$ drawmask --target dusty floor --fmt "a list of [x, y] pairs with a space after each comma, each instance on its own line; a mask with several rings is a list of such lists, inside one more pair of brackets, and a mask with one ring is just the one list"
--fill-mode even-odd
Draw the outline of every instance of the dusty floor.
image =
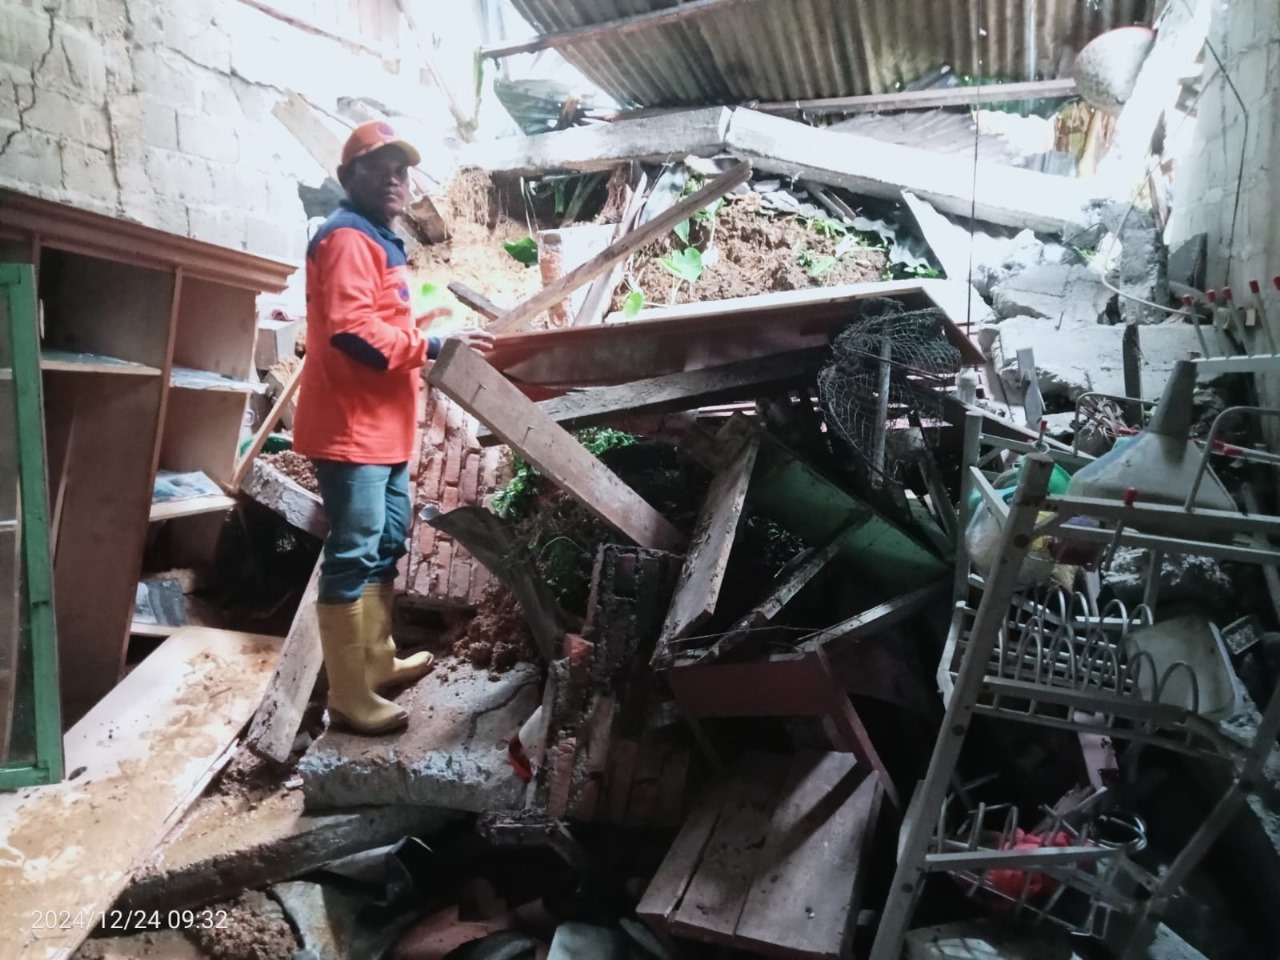
[[[855, 245], [837, 260], [833, 258], [844, 237], [835, 230], [813, 228], [797, 217], [771, 216], [764, 212], [755, 194], [729, 200], [717, 213], [712, 224], [694, 222], [689, 242], [703, 250], [704, 272], [694, 284], [678, 281], [659, 261], [684, 244], [671, 232], [632, 258], [626, 278], [616, 294], [612, 310], [621, 310], [631, 290], [642, 290], [647, 306], [720, 300], [772, 292], [880, 280], [887, 261], [882, 251]], [[706, 267], [708, 249], [719, 251], [713, 264]]]

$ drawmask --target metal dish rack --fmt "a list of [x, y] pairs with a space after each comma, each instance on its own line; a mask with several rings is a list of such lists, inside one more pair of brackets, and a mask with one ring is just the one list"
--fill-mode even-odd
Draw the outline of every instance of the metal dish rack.
[[[961, 536], [958, 541], [954, 616], [937, 677], [947, 709], [926, 777], [912, 795], [899, 838], [897, 867], [871, 953], [871, 960], [899, 960], [916, 900], [930, 874], [947, 873], [974, 894], [1004, 902], [1004, 909], [1093, 936], [1105, 933], [1116, 913], [1126, 916], [1122, 960], [1142, 959], [1170, 898], [1219, 837], [1255, 785], [1280, 729], [1280, 695], [1273, 695], [1249, 744], [1224, 735], [1217, 724], [1199, 715], [1199, 690], [1192, 679], [1190, 704], [1164, 701], [1169, 682], [1189, 667], [1175, 663], [1159, 675], [1151, 658], [1127, 641], [1130, 630], [1152, 623], [1160, 567], [1166, 555], [1202, 555], [1280, 567], [1280, 552], [1267, 539], [1280, 536], [1280, 517], [1171, 505], [1048, 495], [1048, 482], [1055, 460], [1073, 468], [1083, 464], [1079, 454], [983, 435], [981, 413], [967, 416], [959, 525], [968, 526], [970, 495], [976, 492], [1002, 524], [1000, 548], [984, 580], [971, 569]], [[948, 812], [956, 765], [973, 717], [982, 715], [1161, 747], [1228, 764], [1232, 781], [1189, 842], [1164, 872], [1154, 876], [1131, 860], [1139, 843], [1094, 843], [1083, 824], [1076, 824], [1066, 846], [1009, 847], [1017, 822], [1006, 808], [976, 808], [959, 831], [948, 832]], [[1053, 535], [1113, 551], [1118, 544], [1149, 549], [1152, 561], [1144, 603], [1130, 609], [1117, 604], [1098, 610], [1079, 594], [1016, 591], [1022, 564], [1036, 539]], [[1008, 452], [1028, 455], [1012, 504], [996, 493], [983, 470]], [[1002, 870], [1050, 878], [1059, 896], [1033, 897], [1028, 886], [1011, 895], [991, 880]], [[967, 603], [974, 588], [982, 598], [976, 609]], [[1077, 518], [1087, 518], [1091, 526], [1068, 525]]]

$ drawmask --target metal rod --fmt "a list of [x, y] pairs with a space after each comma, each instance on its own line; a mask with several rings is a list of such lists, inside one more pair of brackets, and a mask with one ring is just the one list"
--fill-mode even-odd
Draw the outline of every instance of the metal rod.
[[986, 584], [925, 779], [912, 799], [903, 828], [903, 839], [894, 878], [869, 960], [899, 960], [914, 904], [927, 873], [925, 858], [933, 832], [931, 815], [942, 805], [974, 713], [974, 706], [984, 682], [989, 659], [1008, 611], [1021, 569], [1032, 542], [1031, 534], [1038, 511], [1042, 506], [1054, 464], [1050, 457], [1040, 454], [1027, 457], [1000, 541], [996, 562]]
[[1234, 406], [1223, 410], [1214, 420], [1206, 440], [1196, 475], [1184, 506], [1185, 511], [1192, 512], [1195, 498], [1198, 493], [1213, 447], [1218, 435], [1222, 421], [1229, 416], [1249, 413], [1269, 417], [1280, 417], [1280, 410], [1251, 406]]

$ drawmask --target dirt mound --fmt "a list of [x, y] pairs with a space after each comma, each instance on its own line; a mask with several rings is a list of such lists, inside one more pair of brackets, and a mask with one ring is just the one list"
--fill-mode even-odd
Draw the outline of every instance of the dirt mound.
[[453, 645], [453, 653], [458, 659], [475, 667], [497, 673], [507, 672], [519, 663], [533, 661], [535, 654], [531, 635], [519, 603], [512, 592], [501, 586], [488, 590], [477, 609], [476, 615], [468, 624], [465, 631]]
[[250, 892], [233, 901], [208, 908], [213, 919], [210, 929], [190, 929], [187, 936], [213, 960], [292, 960], [299, 946], [289, 924], [282, 916], [269, 915], [261, 909], [264, 898], [260, 893]]
[[270, 464], [312, 493], [319, 493], [318, 482], [313, 464], [309, 458], [300, 455], [292, 451], [288, 450], [262, 455], [261, 459]]
[[[689, 242], [704, 250], [704, 265], [710, 248], [717, 251], [716, 259], [693, 285], [677, 281], [659, 261], [683, 245], [672, 232], [645, 248], [632, 262], [628, 272], [631, 282], [643, 292], [648, 306], [719, 300], [775, 292], [880, 280], [887, 262], [882, 250], [856, 246], [836, 261], [835, 253], [844, 238], [837, 229], [817, 229], [796, 217], [767, 215], [755, 194], [731, 200], [717, 212], [713, 224], [693, 222]], [[623, 282], [614, 298], [612, 310], [620, 310], [632, 287]]]

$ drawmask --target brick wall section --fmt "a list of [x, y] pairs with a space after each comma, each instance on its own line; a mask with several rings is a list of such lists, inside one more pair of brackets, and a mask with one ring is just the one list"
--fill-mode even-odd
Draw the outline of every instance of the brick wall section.
[[[434, 390], [428, 392], [424, 411], [421, 450], [414, 476], [416, 505], [435, 504], [444, 512], [460, 506], [476, 506], [511, 478], [504, 447], [481, 448], [476, 438], [476, 421], [445, 396]], [[402, 567], [402, 585], [410, 597], [419, 601], [453, 604], [477, 604], [492, 581], [490, 572], [452, 538], [415, 519], [410, 552]]]

